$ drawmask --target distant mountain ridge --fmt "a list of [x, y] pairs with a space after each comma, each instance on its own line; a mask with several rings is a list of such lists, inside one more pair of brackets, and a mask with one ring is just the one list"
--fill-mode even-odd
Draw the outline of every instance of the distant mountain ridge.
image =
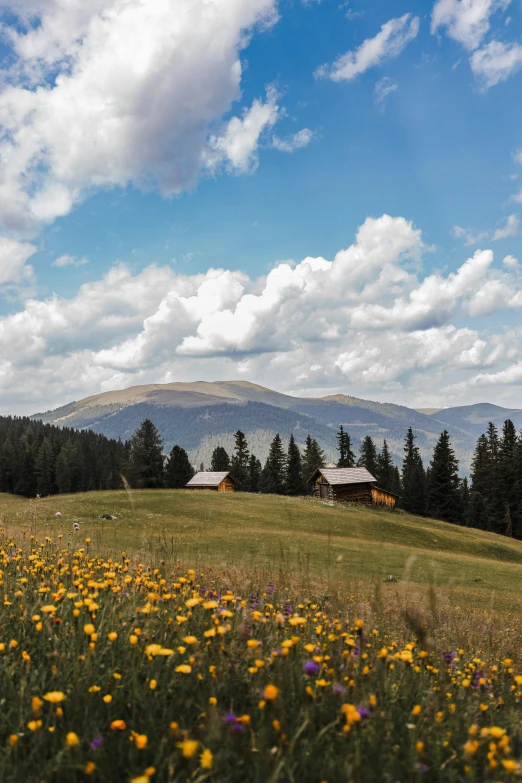
[[205, 463], [208, 467], [213, 449], [220, 444], [231, 452], [233, 445], [233, 434], [238, 428], [245, 432], [251, 449], [261, 460], [265, 460], [270, 443], [277, 431], [285, 441], [293, 433], [298, 443], [303, 444], [308, 432], [321, 443], [329, 459], [336, 458], [336, 434], [340, 423], [348, 429], [356, 449], [365, 435], [371, 435], [380, 447], [385, 437], [397, 462], [401, 461], [403, 443], [407, 428], [412, 425], [424, 458], [429, 460], [435, 442], [443, 429], [448, 430], [463, 473], [467, 473], [477, 437], [485, 430], [490, 419], [500, 427], [505, 418], [511, 418], [517, 428], [522, 428], [522, 410], [505, 408], [487, 403], [443, 409], [414, 409], [394, 404], [365, 400], [342, 394], [316, 398], [294, 397], [245, 381], [226, 381], [198, 382], [142, 385], [94, 395], [47, 412], [34, 414], [31, 418], [59, 425], [82, 429], [87, 428], [114, 438], [128, 439], [145, 418], [150, 418], [161, 432], [166, 453], [176, 443], [186, 448], [194, 464]]

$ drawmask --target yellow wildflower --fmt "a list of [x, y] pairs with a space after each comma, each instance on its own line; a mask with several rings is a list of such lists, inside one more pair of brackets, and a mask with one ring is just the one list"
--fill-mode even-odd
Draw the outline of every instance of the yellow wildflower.
[[61, 703], [65, 698], [65, 694], [60, 691], [53, 691], [47, 693], [43, 696], [44, 700], [45, 700], [53, 704]]
[[68, 732], [66, 736], [66, 743], [68, 747], [73, 747], [77, 746], [80, 742], [80, 740], [78, 736], [75, 732]]
[[272, 701], [276, 699], [280, 690], [273, 684], [270, 684], [265, 687], [263, 694], [263, 698], [267, 701]]
[[182, 750], [182, 754], [184, 758], [192, 758], [196, 753], [200, 742], [193, 740], [185, 740], [176, 744]]
[[200, 757], [200, 766], [204, 769], [211, 769], [213, 765], [213, 757], [212, 752], [208, 749], [204, 749]]

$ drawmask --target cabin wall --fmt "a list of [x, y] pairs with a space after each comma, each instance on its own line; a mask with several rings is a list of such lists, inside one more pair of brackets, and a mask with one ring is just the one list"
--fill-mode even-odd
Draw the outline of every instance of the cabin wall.
[[392, 510], [395, 509], [397, 499], [396, 496], [379, 488], [372, 487], [371, 494], [372, 492], [372, 502], [374, 505], [383, 506], [388, 508]]
[[218, 489], [219, 492], [231, 492], [235, 491], [235, 487], [234, 483], [231, 479], [227, 478], [226, 478], [219, 484]]
[[337, 485], [333, 487], [333, 499], [338, 502], [347, 502], [358, 503], [368, 505], [372, 505], [372, 492], [370, 484], [351, 484], [349, 485]]
[[218, 487], [216, 486], [191, 486], [189, 487], [185, 487], [186, 489], [194, 491], [207, 491], [213, 492], [218, 491]]

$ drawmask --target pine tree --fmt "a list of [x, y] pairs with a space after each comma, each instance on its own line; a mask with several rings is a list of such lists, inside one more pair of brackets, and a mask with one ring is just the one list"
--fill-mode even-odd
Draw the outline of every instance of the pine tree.
[[460, 483], [460, 495], [461, 517], [461, 523], [466, 524], [467, 517], [469, 504], [470, 500], [470, 490], [469, 483], [467, 477], [464, 477]]
[[150, 419], [145, 419], [130, 440], [131, 449], [130, 456], [130, 463], [132, 480], [131, 485], [138, 488], [158, 488], [163, 486], [163, 474], [164, 470], [161, 437], [156, 427]]
[[306, 490], [303, 475], [301, 456], [299, 449], [295, 441], [293, 434], [291, 434], [288, 449], [286, 461], [286, 471], [285, 484], [286, 494], [296, 496], [305, 494]]
[[25, 497], [34, 497], [36, 494], [37, 484], [37, 480], [33, 455], [30, 448], [26, 448], [22, 459], [21, 470], [14, 488], [15, 494], [24, 496]]
[[262, 470], [262, 466], [258, 458], [252, 454], [249, 459], [248, 468], [248, 483], [250, 492], [258, 492], [259, 488]]
[[214, 449], [212, 454], [211, 463], [211, 471], [217, 472], [230, 471], [230, 458], [228, 454], [224, 448], [219, 446]]
[[394, 466], [393, 469], [391, 485], [389, 491], [400, 497], [399, 498], [399, 503], [403, 493], [403, 488], [402, 481], [401, 472], [397, 466]]
[[422, 461], [418, 447], [415, 444], [415, 438], [411, 426], [408, 430], [405, 442], [402, 475], [402, 486], [401, 507], [413, 514], [424, 514], [426, 510], [426, 477]]
[[391, 488], [393, 487], [395, 475], [394, 465], [391, 457], [386, 439], [383, 441], [383, 447], [381, 451], [377, 456], [377, 462], [375, 475], [377, 480], [377, 485], [382, 489], [389, 491], [396, 491]]
[[451, 446], [448, 432], [444, 430], [435, 446], [430, 466], [428, 485], [428, 512], [430, 516], [449, 522], [458, 523], [462, 522], [462, 515], [460, 482], [458, 474], [458, 462]]
[[168, 458], [165, 468], [165, 486], [169, 488], [183, 488], [194, 475], [194, 470], [190, 462], [186, 451], [178, 445], [174, 445]]
[[508, 419], [504, 423], [499, 445], [499, 485], [505, 512], [505, 519], [506, 535], [519, 536], [522, 531], [521, 486], [521, 476], [518, 463], [519, 451], [519, 443], [515, 427], [512, 421]]
[[42, 442], [37, 454], [35, 467], [37, 478], [37, 492], [43, 497], [53, 494], [54, 490], [54, 458], [52, 446], [50, 440], [46, 437]]
[[260, 484], [260, 489], [264, 492], [274, 494], [284, 494], [285, 490], [285, 465], [286, 459], [279, 433], [277, 433], [271, 444], [268, 457], [262, 472]]
[[56, 461], [56, 481], [58, 492], [62, 494], [67, 494], [75, 492], [79, 489], [81, 473], [78, 456], [76, 447], [70, 442], [66, 442], [61, 448]]
[[339, 459], [337, 465], [340, 468], [350, 468], [355, 466], [355, 455], [351, 449], [351, 439], [348, 433], [344, 431], [343, 427], [341, 424], [337, 438], [339, 455]]
[[503, 533], [505, 529], [505, 505], [502, 495], [500, 460], [500, 445], [496, 428], [494, 424], [490, 422], [488, 426], [487, 434], [481, 435], [478, 439], [471, 466], [472, 486], [473, 493], [479, 493], [486, 504], [488, 525], [488, 530], [499, 533]]
[[242, 491], [247, 491], [250, 489], [248, 481], [248, 467], [250, 455], [246, 438], [242, 431], [238, 430], [235, 434], [235, 450], [231, 462], [231, 471], [235, 478], [240, 481], [240, 485], [239, 489]]
[[373, 440], [370, 436], [365, 436], [360, 447], [360, 456], [357, 465], [361, 467], [365, 467], [376, 479], [377, 473], [378, 459], [376, 446]]
[[486, 530], [490, 529], [490, 522], [486, 502], [483, 497], [479, 492], [471, 491], [469, 501], [467, 512], [465, 519], [465, 523], [467, 527], [475, 528], [481, 530]]
[[322, 468], [326, 463], [325, 455], [317, 440], [312, 438], [308, 433], [305, 443], [305, 447], [302, 459], [303, 477], [306, 482], [318, 468]]

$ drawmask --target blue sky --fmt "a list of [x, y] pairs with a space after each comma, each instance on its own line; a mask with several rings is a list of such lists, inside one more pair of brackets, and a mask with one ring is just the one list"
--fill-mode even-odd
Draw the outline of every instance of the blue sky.
[[[5, 4], [0, 103], [0, 220], [3, 226], [0, 248], [0, 342], [0, 393], [4, 410], [31, 411], [133, 383], [240, 377], [306, 395], [339, 392], [415, 405], [460, 404], [489, 398], [519, 408], [521, 375], [519, 315], [522, 304], [519, 222], [522, 180], [521, 82], [522, 78], [522, 4], [517, 0], [462, 0], [363, 2], [244, 0], [213, 0], [213, 23], [207, 28], [204, 2], [133, 0], [125, 12], [121, 0], [95, 0], [87, 11], [79, 0], [65, 10], [57, 0], [15, 0]], [[473, 270], [451, 278], [478, 251]], [[325, 259], [322, 269], [301, 263], [308, 257]], [[121, 273], [129, 290], [118, 298]], [[364, 242], [355, 238], [365, 225]], [[365, 274], [351, 274], [359, 264]]]

